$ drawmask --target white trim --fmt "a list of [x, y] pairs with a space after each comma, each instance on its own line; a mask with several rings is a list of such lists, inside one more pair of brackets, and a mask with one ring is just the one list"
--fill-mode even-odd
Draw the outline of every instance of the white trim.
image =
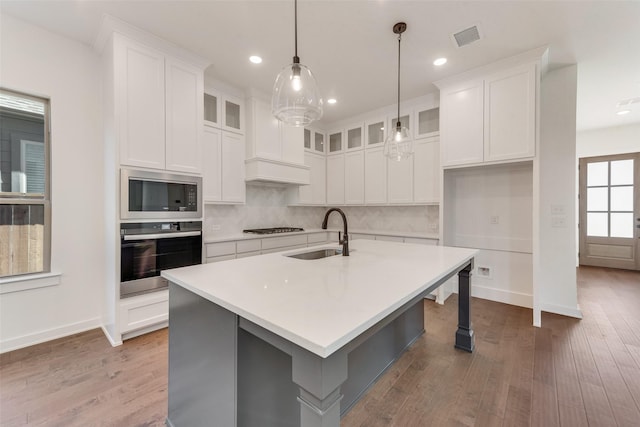
[[582, 319], [583, 317], [579, 304], [575, 307], [562, 306], [553, 304], [543, 303], [541, 306], [541, 311], [575, 318]]
[[0, 341], [0, 353], [4, 353], [37, 344], [79, 333], [94, 329], [101, 327], [100, 322], [100, 318], [94, 318], [83, 321], [69, 324], [59, 327], [13, 338]]
[[105, 325], [101, 325], [101, 328], [105, 336], [108, 340], [110, 343], [112, 347], [116, 347], [122, 345], [123, 343], [122, 339], [116, 340], [111, 334], [108, 329]]
[[480, 286], [473, 284], [472, 287], [472, 296], [479, 298], [503, 303], [528, 308], [532, 308], [533, 302], [533, 295], [529, 294], [508, 291], [501, 289]]
[[43, 273], [39, 274], [35, 274], [14, 276], [0, 279], [0, 294], [5, 294], [24, 291], [58, 285], [60, 284], [61, 273]]

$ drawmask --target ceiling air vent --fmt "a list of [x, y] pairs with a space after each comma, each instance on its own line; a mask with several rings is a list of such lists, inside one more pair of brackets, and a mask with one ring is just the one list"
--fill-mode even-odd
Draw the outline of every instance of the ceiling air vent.
[[479, 25], [475, 25], [470, 27], [453, 34], [452, 38], [457, 47], [462, 47], [468, 45], [481, 39], [481, 34], [480, 30]]

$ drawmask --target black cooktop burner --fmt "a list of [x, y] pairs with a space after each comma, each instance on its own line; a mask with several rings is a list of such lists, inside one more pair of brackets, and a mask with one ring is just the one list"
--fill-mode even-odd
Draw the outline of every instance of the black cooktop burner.
[[250, 229], [243, 230], [243, 233], [262, 234], [274, 234], [278, 233], [297, 232], [304, 231], [304, 228], [290, 227], [275, 227], [273, 228]]

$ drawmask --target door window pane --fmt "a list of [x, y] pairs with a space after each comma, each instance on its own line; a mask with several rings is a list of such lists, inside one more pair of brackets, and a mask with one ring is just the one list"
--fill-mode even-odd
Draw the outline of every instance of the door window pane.
[[629, 212], [630, 213], [611, 213], [611, 237], [633, 238], [633, 213]]
[[587, 187], [596, 186], [604, 186], [608, 185], [608, 162], [597, 162], [595, 163], [588, 163], [587, 168]]
[[611, 162], [611, 185], [633, 185], [633, 171], [634, 167], [633, 163], [633, 159], [624, 160], [614, 161]]
[[587, 188], [587, 211], [608, 211], [608, 188], [606, 187], [603, 188], [598, 187], [594, 188]]
[[608, 222], [607, 213], [587, 213], [587, 236], [595, 236], [608, 237]]
[[625, 186], [623, 187], [611, 187], [611, 211], [633, 211], [633, 186]]

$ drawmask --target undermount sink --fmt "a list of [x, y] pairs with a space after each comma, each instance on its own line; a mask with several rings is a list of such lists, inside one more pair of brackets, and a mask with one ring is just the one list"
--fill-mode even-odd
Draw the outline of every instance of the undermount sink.
[[285, 256], [298, 259], [308, 260], [312, 260], [319, 259], [342, 254], [342, 249], [336, 249], [330, 248], [332, 249], [320, 249], [307, 252], [288, 255]]

